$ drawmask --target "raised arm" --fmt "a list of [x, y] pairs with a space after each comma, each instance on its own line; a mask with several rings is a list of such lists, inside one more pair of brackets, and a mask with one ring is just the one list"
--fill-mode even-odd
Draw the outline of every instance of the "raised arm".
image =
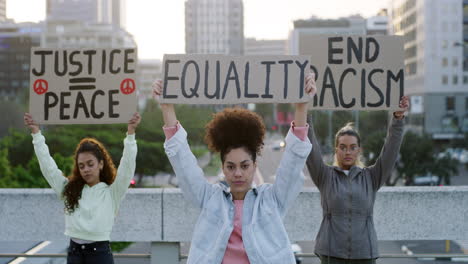
[[368, 167], [370, 174], [372, 178], [373, 186], [375, 190], [379, 189], [390, 177], [396, 161], [399, 151], [403, 137], [403, 128], [404, 124], [403, 120], [405, 111], [409, 108], [409, 99], [407, 96], [403, 96], [400, 102], [400, 107], [404, 111], [398, 111], [394, 112], [392, 117], [391, 124], [388, 129], [387, 136], [383, 147], [379, 156], [376, 161], [374, 165]]
[[[187, 139], [187, 133], [182, 126], [178, 123], [173, 104], [160, 104], [164, 121], [164, 125], [163, 129], [166, 136], [166, 140], [164, 144], [165, 151], [173, 168], [185, 198], [195, 204], [196, 207], [202, 208], [207, 200], [213, 193], [216, 187], [209, 183], [205, 178], [203, 171], [199, 166], [196, 158], [191, 151]], [[153, 85], [153, 95], [157, 100], [162, 95], [163, 87], [162, 80], [157, 80]]]
[[135, 113], [129, 121], [127, 128], [127, 135], [124, 141], [124, 148], [117, 172], [116, 178], [110, 187], [114, 203], [116, 205], [115, 209], [119, 207], [120, 203], [124, 197], [126, 192], [135, 173], [136, 164], [137, 146], [135, 138], [135, 131], [137, 127], [141, 120], [139, 113]]
[[[273, 185], [273, 193], [276, 200], [283, 215], [285, 214], [292, 203], [295, 200], [301, 189], [304, 181], [304, 177], [302, 173], [307, 156], [309, 154], [312, 147], [307, 137], [308, 126], [306, 120], [307, 117], [308, 103], [299, 103], [295, 104], [295, 118], [292, 124], [291, 128], [286, 137], [286, 148], [279, 166], [277, 170], [275, 183]], [[313, 80], [313, 75], [308, 75], [306, 78], [305, 92], [311, 99], [316, 91], [315, 84], [310, 80]]]
[[61, 200], [64, 186], [67, 184], [68, 180], [58, 168], [56, 163], [50, 155], [48, 147], [45, 142], [45, 137], [42, 135], [38, 125], [37, 124], [29, 113], [25, 113], [24, 118], [24, 123], [31, 131], [33, 139], [33, 143], [36, 156], [39, 162], [40, 168], [43, 175], [49, 184], [59, 197]]

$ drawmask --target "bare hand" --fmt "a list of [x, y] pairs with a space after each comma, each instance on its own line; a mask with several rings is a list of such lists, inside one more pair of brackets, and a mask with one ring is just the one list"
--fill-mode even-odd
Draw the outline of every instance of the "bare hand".
[[134, 113], [132, 117], [129, 121], [128, 123], [128, 127], [127, 134], [134, 134], [136, 129], [139, 124], [141, 120], [141, 117], [139, 113], [137, 112], [135, 113]]
[[401, 108], [405, 110], [401, 111], [396, 111], [395, 110], [394, 115], [397, 119], [401, 119], [403, 118], [406, 111], [408, 111], [409, 107], [409, 97], [407, 96], [403, 96], [400, 101], [399, 106]]
[[157, 81], [156, 79], [152, 85], [153, 90], [153, 93], [152, 94], [154, 99], [155, 99], [157, 102], [162, 94], [163, 90], [163, 83], [161, 79], [157, 79]]
[[[309, 96], [311, 98], [316, 94], [317, 90], [315, 80], [315, 75], [312, 71], [311, 73], [307, 74], [305, 78], [305, 88], [304, 90], [308, 97]], [[308, 103], [309, 102], [306, 102], [302, 103], [296, 103], [296, 108], [300, 107], [302, 108], [306, 108]]]
[[25, 113], [24, 116], [24, 124], [28, 127], [29, 127], [32, 133], [34, 134], [38, 133], [40, 129], [39, 128], [38, 124], [37, 124], [29, 113]]

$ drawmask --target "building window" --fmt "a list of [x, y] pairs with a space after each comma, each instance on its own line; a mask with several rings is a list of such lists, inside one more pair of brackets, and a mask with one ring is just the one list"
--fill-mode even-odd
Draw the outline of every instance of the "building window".
[[442, 84], [448, 84], [448, 76], [447, 75], [443, 75], [442, 78]]
[[453, 77], [453, 84], [456, 85], [458, 84], [458, 77], [459, 76], [455, 75]]
[[446, 114], [442, 119], [442, 131], [445, 132], [452, 133], [456, 133], [459, 131], [458, 126], [458, 118], [455, 116], [451, 114]]
[[453, 66], [456, 67], [458, 66], [458, 58], [454, 57], [452, 63]]
[[447, 67], [448, 65], [448, 59], [444, 57], [443, 59], [442, 57], [442, 65], [443, 67]]
[[442, 48], [445, 49], [447, 49], [448, 45], [448, 41], [447, 40], [443, 40], [442, 44]]
[[464, 75], [466, 76], [463, 76], [463, 84], [468, 84], [468, 76]]
[[449, 96], [447, 97], [446, 98], [446, 110], [447, 112], [452, 111], [456, 110], [455, 109], [455, 97], [453, 96]]

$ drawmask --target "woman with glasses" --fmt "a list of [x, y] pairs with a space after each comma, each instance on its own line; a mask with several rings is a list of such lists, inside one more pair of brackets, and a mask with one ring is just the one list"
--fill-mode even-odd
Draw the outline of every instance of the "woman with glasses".
[[404, 114], [409, 105], [408, 97], [403, 96], [399, 105], [404, 111], [398, 111], [394, 112], [384, 145], [379, 156], [373, 165], [365, 167], [360, 160], [361, 148], [361, 138], [355, 129], [349, 124], [340, 129], [335, 135], [335, 153], [333, 166], [326, 165], [323, 161], [321, 151], [310, 121], [309, 138], [314, 147], [311, 152], [306, 162], [309, 172], [314, 183], [320, 191], [323, 214], [323, 219], [316, 239], [315, 252], [320, 258], [322, 264], [327, 263], [339, 264], [346, 263], [355, 263], [363, 264], [374, 263], [378, 255], [377, 239], [373, 221], [373, 210], [376, 194], [379, 189], [390, 177], [397, 158], [403, 135]]

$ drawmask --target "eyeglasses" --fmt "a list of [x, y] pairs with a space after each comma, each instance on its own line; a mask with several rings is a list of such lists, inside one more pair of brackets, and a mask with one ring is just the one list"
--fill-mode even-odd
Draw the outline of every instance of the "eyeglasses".
[[352, 146], [349, 148], [345, 146], [339, 146], [338, 149], [343, 152], [346, 153], [349, 151], [352, 154], [357, 152], [360, 148], [361, 147], [356, 146]]

